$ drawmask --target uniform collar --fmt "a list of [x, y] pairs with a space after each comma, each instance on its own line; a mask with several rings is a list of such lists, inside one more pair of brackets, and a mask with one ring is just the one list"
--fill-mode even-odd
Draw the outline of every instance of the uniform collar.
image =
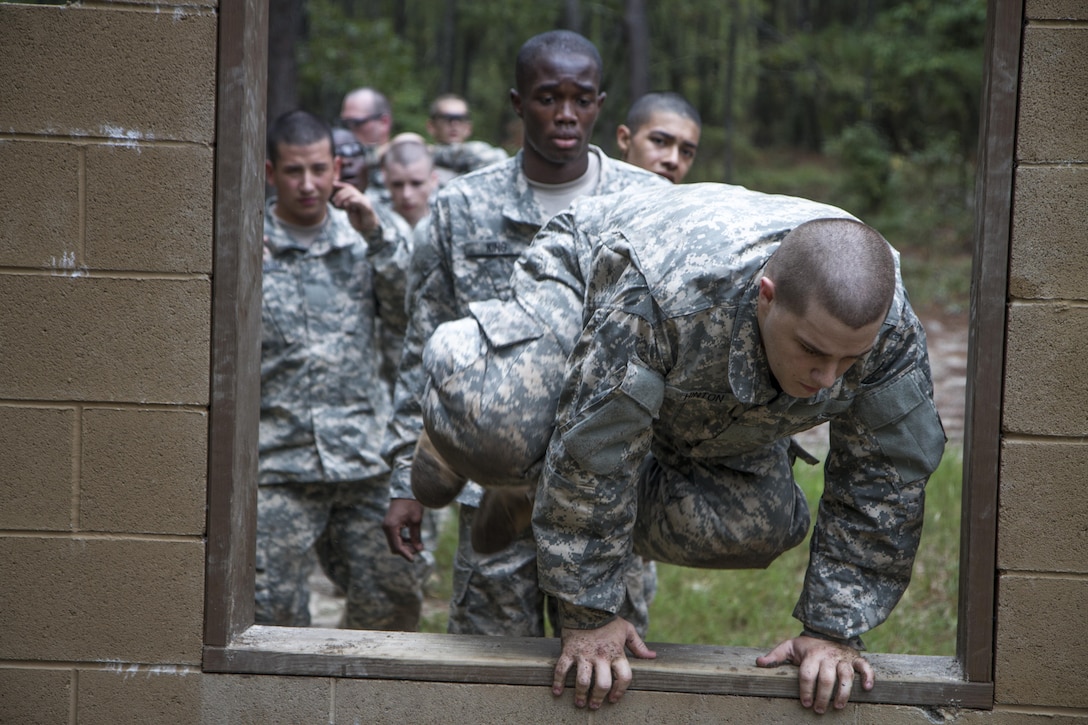
[[333, 250], [349, 246], [353, 242], [348, 235], [332, 234], [330, 232], [335, 223], [334, 215], [344, 213], [326, 203], [326, 216], [312, 245], [308, 247], [298, 244], [294, 239], [288, 227], [274, 214], [273, 210], [277, 199], [274, 195], [267, 201], [265, 213], [270, 233], [266, 234], [267, 239], [265, 245], [273, 255], [280, 255], [292, 250], [303, 252], [314, 256], [321, 256]]
[[[516, 192], [504, 201], [502, 213], [505, 218], [515, 222], [543, 226], [550, 218], [535, 198], [527, 178], [522, 170], [522, 164], [524, 151], [519, 149], [515, 155], [512, 167], [513, 173], [511, 184]], [[597, 188], [593, 190], [592, 195], [597, 195], [604, 186], [609, 172], [608, 158], [600, 148], [591, 144], [587, 151], [598, 156], [600, 171], [600, 176]]]

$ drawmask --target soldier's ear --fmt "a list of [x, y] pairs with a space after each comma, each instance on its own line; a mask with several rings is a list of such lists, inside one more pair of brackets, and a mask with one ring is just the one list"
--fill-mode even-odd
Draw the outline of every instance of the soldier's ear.
[[630, 147], [632, 132], [626, 125], [622, 124], [617, 127], [616, 134], [616, 143], [620, 152], [621, 160], [626, 160]]
[[762, 276], [759, 282], [759, 304], [769, 304], [773, 302], [775, 297], [775, 283], [768, 276]]
[[512, 87], [509, 92], [511, 102], [516, 114], [520, 117], [522, 117], [522, 113], [521, 98], [519, 92]]

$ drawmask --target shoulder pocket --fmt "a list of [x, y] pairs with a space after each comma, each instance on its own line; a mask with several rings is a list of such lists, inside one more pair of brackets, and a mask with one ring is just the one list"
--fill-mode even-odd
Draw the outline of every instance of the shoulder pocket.
[[629, 449], [640, 446], [651, 433], [650, 429], [659, 412], [664, 393], [664, 380], [659, 374], [633, 362], [628, 362], [623, 378], [615, 388], [598, 403], [580, 414], [573, 424], [561, 434], [562, 441], [571, 457], [587, 470], [595, 475], [607, 475], [617, 470], [624, 462]]
[[856, 404], [856, 414], [861, 424], [875, 436], [884, 454], [890, 459], [905, 484], [927, 477], [935, 470], [943, 454], [946, 437], [937, 411], [931, 395], [926, 392], [929, 388], [921, 370], [916, 368], [889, 385], [871, 394], [858, 397]]
[[492, 348], [499, 349], [540, 338], [545, 333], [538, 322], [526, 313], [519, 304], [513, 301], [489, 300], [469, 303], [469, 311], [476, 320]]

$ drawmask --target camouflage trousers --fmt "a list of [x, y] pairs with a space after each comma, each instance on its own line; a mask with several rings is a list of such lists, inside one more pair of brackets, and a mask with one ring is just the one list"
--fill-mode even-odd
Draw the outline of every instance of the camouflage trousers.
[[[452, 634], [471, 634], [546, 637], [546, 622], [551, 623], [553, 634], [557, 633], [557, 602], [540, 590], [537, 580], [537, 551], [531, 532], [527, 532], [501, 552], [489, 555], [478, 554], [471, 546], [471, 529], [477, 509], [462, 504], [459, 508], [459, 535], [458, 548], [453, 567], [453, 592], [449, 607], [448, 632]], [[628, 593], [621, 615], [635, 626], [641, 635], [645, 636], [649, 621], [649, 608], [656, 590], [656, 566], [637, 556], [632, 556], [625, 577]]]
[[[424, 423], [434, 447], [460, 472], [489, 487], [537, 481], [551, 436], [570, 345], [546, 327], [526, 322], [519, 334], [518, 321], [527, 317], [514, 302], [504, 302], [506, 329], [483, 331], [477, 319], [466, 318], [439, 326], [428, 342], [422, 358], [427, 379], [422, 405]], [[662, 461], [649, 456], [640, 470], [637, 520], [632, 535], [635, 551], [646, 558], [686, 566], [723, 569], [763, 567], [803, 540], [811, 521], [806, 500], [792, 474], [793, 452], [790, 439], [784, 438], [736, 457], [696, 459], [678, 456]], [[547, 506], [548, 491], [539, 490], [536, 507]]]
[[420, 558], [413, 564], [390, 552], [380, 525], [389, 503], [387, 477], [359, 482], [267, 485], [258, 487], [258, 510], [255, 591], [257, 623], [304, 627], [310, 624], [308, 579], [311, 574], [314, 550], [329, 576], [346, 594], [346, 610], [343, 624], [346, 628], [417, 631], [422, 607], [422, 583], [428, 565]]

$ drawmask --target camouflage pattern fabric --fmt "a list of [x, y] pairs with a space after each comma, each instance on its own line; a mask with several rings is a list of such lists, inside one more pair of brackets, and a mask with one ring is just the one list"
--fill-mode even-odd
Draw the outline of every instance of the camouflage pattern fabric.
[[318, 560], [332, 581], [345, 593], [346, 605], [341, 627], [357, 629], [413, 631], [418, 628], [422, 605], [421, 582], [427, 574], [428, 564], [422, 558], [413, 564], [390, 553], [380, 524], [388, 504], [387, 475], [366, 481], [346, 482], [332, 486], [322, 483], [259, 486], [255, 589], [256, 593], [255, 622], [291, 626], [310, 625], [308, 579], [312, 568], [311, 549], [316, 550]]
[[563, 621], [573, 627], [597, 627], [619, 612], [625, 588], [619, 572], [630, 553], [687, 566], [722, 568], [762, 567], [802, 540], [809, 524], [806, 504], [792, 477], [790, 435], [831, 420], [831, 445], [805, 584], [794, 614], [811, 631], [849, 640], [883, 622], [906, 589], [920, 534], [925, 484], [943, 454], [944, 434], [935, 408], [924, 332], [900, 284], [873, 349], [832, 386], [802, 400], [776, 391], [756, 323], [757, 283], [765, 262], [788, 231], [808, 219], [850, 216], [835, 207], [718, 184], [698, 184], [577, 202], [550, 222], [520, 263], [513, 279], [515, 301], [473, 305], [472, 318], [439, 327], [423, 356], [430, 382], [425, 399], [428, 431], [442, 455], [486, 482], [536, 476], [546, 450], [534, 515], [541, 587], [559, 598]]
[[[418, 620], [420, 583], [411, 564], [390, 555], [379, 524], [388, 504], [388, 466], [380, 455], [381, 437], [392, 410], [388, 387], [381, 379], [378, 320], [401, 334], [405, 326], [404, 291], [407, 250], [396, 228], [385, 222], [365, 240], [352, 228], [344, 212], [330, 207], [325, 225], [308, 248], [298, 244], [274, 213], [271, 199], [265, 217], [266, 242], [263, 269], [261, 395], [258, 486], [263, 489], [258, 510], [258, 550], [262, 561], [258, 610], [272, 622], [291, 623], [307, 618], [304, 605], [308, 593], [303, 575], [309, 549], [325, 529], [353, 575], [364, 568], [389, 578], [381, 588], [351, 580], [345, 588], [350, 598], [366, 603], [372, 612], [360, 613], [355, 605], [349, 621], [393, 622], [413, 630]], [[294, 517], [300, 507], [306, 510], [297, 521], [276, 521], [277, 510]], [[273, 487], [281, 493], [274, 499], [262, 488]], [[374, 596], [387, 598], [384, 606], [373, 605]], [[398, 610], [394, 616], [384, 613], [391, 607]]]
[[[395, 389], [394, 414], [382, 448], [386, 459], [393, 462], [391, 497], [412, 498], [410, 483], [411, 458], [422, 427], [419, 403], [425, 380], [421, 366], [423, 345], [439, 324], [465, 316], [472, 301], [509, 298], [511, 291], [509, 279], [516, 259], [527, 249], [533, 237], [549, 218], [535, 199], [521, 168], [521, 151], [515, 157], [454, 179], [435, 196], [431, 214], [431, 225], [425, 243], [418, 239], [413, 253], [408, 282], [408, 307], [411, 312]], [[489, 632], [512, 634], [522, 631], [523, 618], [512, 619], [505, 605], [493, 606], [489, 603], [506, 601], [506, 590], [525, 592], [537, 585], [530, 573], [535, 565], [535, 553], [530, 546], [520, 549], [523, 564], [504, 563], [500, 569], [474, 569], [480, 558], [472, 551], [469, 537], [459, 539], [458, 561], [468, 568], [462, 575], [472, 593], [464, 595], [465, 607], [451, 609], [450, 631], [475, 632], [482, 622], [494, 621], [485, 628]], [[668, 186], [668, 182], [652, 173], [607, 157], [598, 147], [589, 148], [600, 159], [600, 179], [596, 194], [607, 194], [642, 185]], [[470, 483], [459, 499], [464, 517], [466, 508], [478, 506], [482, 490]], [[540, 601], [534, 595], [525, 594], [522, 600]], [[463, 531], [471, 525], [469, 521], [461, 521]]]
[[507, 159], [509, 154], [503, 149], [475, 139], [461, 143], [449, 144], [436, 144], [430, 147], [435, 166], [442, 186], [456, 176], [485, 167], [493, 163], [498, 163]]
[[[537, 557], [535, 541], [528, 530], [505, 550], [489, 555], [481, 555], [471, 548], [471, 529], [477, 508], [463, 505], [458, 507], [459, 545], [453, 564], [453, 592], [449, 606], [448, 632], [454, 634], [474, 634], [516, 636], [546, 636], [545, 611], [554, 635], [558, 636], [558, 612], [556, 599], [544, 596], [537, 582]], [[649, 606], [652, 602], [657, 589], [656, 568], [653, 561], [646, 562], [640, 557], [633, 557], [623, 575], [627, 586], [627, 595], [620, 612], [645, 638], [649, 623]]]

